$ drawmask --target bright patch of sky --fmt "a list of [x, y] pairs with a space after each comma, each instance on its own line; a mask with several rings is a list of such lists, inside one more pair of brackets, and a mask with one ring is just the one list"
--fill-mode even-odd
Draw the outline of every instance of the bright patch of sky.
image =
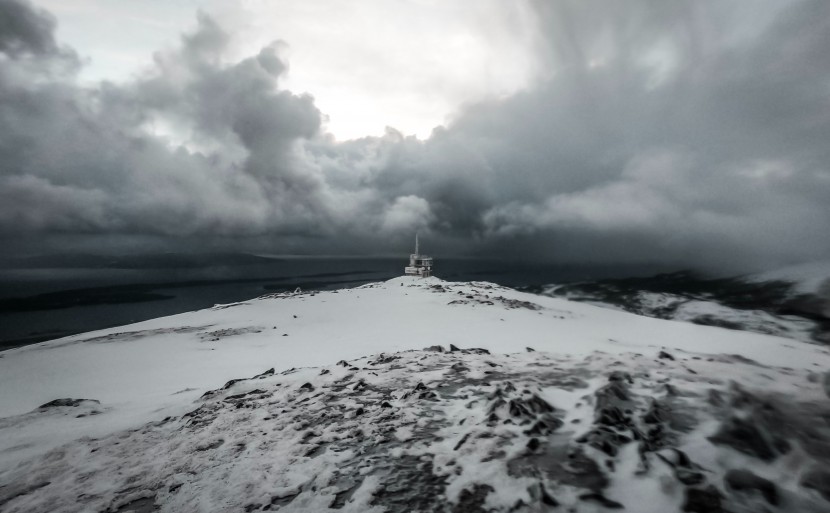
[[182, 32], [194, 28], [197, 9], [210, 14], [234, 37], [232, 59], [250, 55], [275, 40], [285, 41], [284, 54], [291, 66], [282, 86], [296, 93], [311, 92], [318, 107], [328, 116], [326, 129], [340, 139], [383, 134], [388, 125], [404, 133], [427, 137], [435, 126], [445, 124], [464, 104], [507, 96], [529, 85], [535, 77], [535, 19], [525, 2], [411, 0], [392, 2], [381, 0], [346, 1], [182, 0], [147, 0], [140, 2], [113, 2], [105, 0], [41, 0], [36, 3], [58, 16], [58, 40], [75, 48], [88, 61], [81, 77], [88, 81], [126, 79], [150, 65], [153, 52], [176, 45]]

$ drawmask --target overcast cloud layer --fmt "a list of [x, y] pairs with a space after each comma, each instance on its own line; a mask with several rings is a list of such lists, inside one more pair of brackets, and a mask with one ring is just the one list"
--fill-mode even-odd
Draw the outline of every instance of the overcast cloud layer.
[[471, 105], [425, 141], [391, 130], [384, 136], [337, 142], [323, 131], [324, 119], [312, 96], [295, 94], [280, 87], [288, 66], [279, 40], [240, 61], [226, 58], [233, 36], [203, 12], [195, 30], [183, 35], [179, 47], [155, 54], [153, 69], [128, 82], [84, 85], [77, 79], [82, 62], [76, 52], [55, 40], [55, 17], [24, 0], [0, 0], [0, 235], [6, 254], [96, 248], [235, 248], [282, 253], [403, 252], [417, 229], [438, 255], [489, 250], [503, 256], [561, 262], [649, 262], [736, 270], [830, 257], [830, 2], [824, 0], [696, 2], [571, 0], [528, 3], [537, 20], [539, 83], [508, 98]]

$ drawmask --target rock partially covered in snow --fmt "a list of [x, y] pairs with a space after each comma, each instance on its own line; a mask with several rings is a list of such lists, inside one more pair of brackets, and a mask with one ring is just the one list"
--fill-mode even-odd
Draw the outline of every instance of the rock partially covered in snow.
[[[261, 373], [253, 379], [239, 379], [203, 397], [189, 413], [98, 439], [81, 440], [4, 473], [0, 504], [8, 512], [50, 511], [53, 504], [69, 505], [63, 511], [117, 511], [140, 503], [148, 511], [232, 510], [237, 511], [487, 511], [536, 512], [559, 506], [564, 511], [625, 510], [643, 512], [698, 511], [773, 511], [824, 512], [830, 508], [827, 480], [830, 470], [830, 432], [815, 423], [830, 414], [820, 383], [810, 384], [786, 368], [768, 367], [765, 372], [781, 386], [801, 390], [787, 399], [764, 388], [755, 365], [683, 356], [670, 360], [633, 353], [614, 354], [595, 352], [580, 358], [540, 351], [498, 355], [458, 348], [453, 352], [419, 351], [381, 354], [319, 368], [297, 369], [289, 374]], [[793, 465], [810, 470], [799, 480], [791, 479]]]

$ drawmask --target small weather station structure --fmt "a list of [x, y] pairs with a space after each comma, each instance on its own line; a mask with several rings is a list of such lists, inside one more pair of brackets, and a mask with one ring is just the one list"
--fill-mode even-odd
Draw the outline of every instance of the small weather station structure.
[[419, 242], [417, 233], [416, 232], [415, 245], [415, 252], [410, 255], [409, 266], [405, 267], [405, 275], [413, 276], [428, 277], [432, 275], [433, 261], [433, 257], [419, 254]]

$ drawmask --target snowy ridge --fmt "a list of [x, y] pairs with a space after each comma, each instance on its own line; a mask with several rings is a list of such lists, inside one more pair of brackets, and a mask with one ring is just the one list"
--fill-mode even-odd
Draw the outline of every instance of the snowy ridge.
[[830, 260], [826, 261], [811, 262], [787, 267], [767, 272], [750, 275], [744, 278], [748, 281], [758, 282], [779, 281], [791, 282], [795, 284], [797, 292], [808, 294], [821, 294], [826, 297], [830, 297]]
[[809, 342], [830, 343], [830, 262], [816, 262], [765, 273], [725, 278], [709, 278], [687, 271], [644, 277], [602, 280], [558, 285], [553, 284], [536, 289], [541, 294], [556, 297], [562, 297], [595, 305], [663, 319], [668, 319], [774, 335]]
[[[830, 408], [824, 371], [830, 363], [827, 349], [787, 339], [647, 318], [519, 292], [485, 283], [459, 283], [403, 278], [353, 289], [321, 293], [282, 294], [9, 351], [0, 358], [0, 509], [4, 511], [557, 511], [605, 511], [624, 507], [630, 511], [826, 511], [830, 504]], [[60, 361], [54, 379], [25, 380], [25, 375], [45, 375]], [[65, 396], [84, 400], [51, 402]]]

